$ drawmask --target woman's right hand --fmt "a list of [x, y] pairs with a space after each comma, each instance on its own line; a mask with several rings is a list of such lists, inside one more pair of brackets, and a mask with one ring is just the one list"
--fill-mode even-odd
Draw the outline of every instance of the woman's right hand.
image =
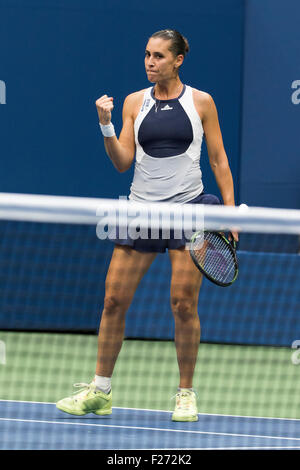
[[104, 95], [98, 99], [95, 104], [96, 104], [98, 114], [99, 118], [99, 122], [103, 125], [108, 125], [111, 121], [111, 111], [112, 111], [114, 107], [113, 102], [113, 98], [106, 95]]

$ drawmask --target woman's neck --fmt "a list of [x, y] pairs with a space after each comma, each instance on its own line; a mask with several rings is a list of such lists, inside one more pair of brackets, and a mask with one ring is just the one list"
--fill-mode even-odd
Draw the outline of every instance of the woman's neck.
[[157, 82], [154, 87], [154, 94], [156, 99], [165, 100], [176, 98], [180, 95], [181, 91], [182, 91], [183, 85], [180, 79], [178, 78], [174, 80], [167, 82], [161, 83], [163, 82]]

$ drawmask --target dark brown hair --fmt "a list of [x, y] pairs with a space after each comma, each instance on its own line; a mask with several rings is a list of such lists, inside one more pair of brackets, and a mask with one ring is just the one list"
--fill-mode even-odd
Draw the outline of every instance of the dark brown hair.
[[152, 34], [151, 38], [160, 38], [166, 40], [171, 40], [171, 45], [169, 49], [173, 54], [176, 58], [179, 54], [185, 56], [188, 51], [189, 53], [189, 45], [187, 40], [182, 34], [175, 30], [170, 29], [166, 29], [164, 30], [158, 31], [153, 34]]

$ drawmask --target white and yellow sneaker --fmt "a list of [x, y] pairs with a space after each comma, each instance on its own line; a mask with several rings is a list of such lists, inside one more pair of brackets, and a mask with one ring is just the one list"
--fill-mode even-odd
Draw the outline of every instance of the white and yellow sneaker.
[[80, 388], [80, 390], [69, 397], [63, 399], [56, 403], [56, 407], [61, 410], [67, 413], [75, 415], [84, 415], [88, 413], [93, 413], [97, 415], [107, 415], [112, 413], [112, 392], [105, 394], [104, 392], [97, 390], [94, 382], [89, 384], [83, 383], [74, 384], [74, 388]]
[[189, 389], [180, 389], [176, 395], [176, 402], [175, 409], [172, 416], [172, 421], [178, 421], [185, 422], [183, 421], [189, 422], [198, 420], [198, 414], [196, 400], [196, 395], [194, 391]]

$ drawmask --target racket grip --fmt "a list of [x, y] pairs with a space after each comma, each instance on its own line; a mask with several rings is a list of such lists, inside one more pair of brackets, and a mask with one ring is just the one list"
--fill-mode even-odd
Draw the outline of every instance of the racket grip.
[[[234, 238], [231, 232], [229, 232], [230, 237], [228, 237], [229, 241], [229, 242], [234, 250], [236, 250], [237, 246], [237, 243]], [[229, 239], [230, 238], [232, 239]]]

